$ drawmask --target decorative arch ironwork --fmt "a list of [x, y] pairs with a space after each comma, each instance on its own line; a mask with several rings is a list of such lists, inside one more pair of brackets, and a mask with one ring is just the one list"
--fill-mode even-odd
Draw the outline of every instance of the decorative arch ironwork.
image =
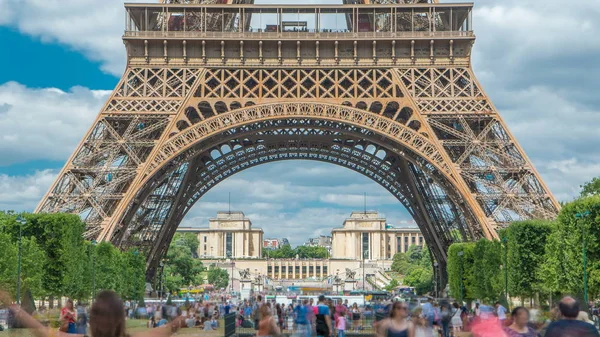
[[327, 162], [349, 168], [370, 178], [388, 190], [404, 205], [420, 226], [438, 261], [444, 261], [446, 248], [459, 236], [465, 240], [484, 236], [484, 231], [477, 228], [478, 224], [472, 212], [456, 191], [452, 181], [418, 153], [392, 139], [383, 137], [376, 132], [336, 121], [308, 117], [296, 118], [283, 117], [279, 119], [268, 119], [238, 126], [199, 141], [182, 151], [148, 179], [144, 189], [140, 191], [121, 222], [128, 225], [119, 228], [113, 239], [118, 245], [131, 244], [149, 252], [149, 265], [152, 269], [158, 258], [164, 253], [177, 226], [194, 203], [219, 182], [236, 173], [253, 166], [275, 161], [301, 159]]

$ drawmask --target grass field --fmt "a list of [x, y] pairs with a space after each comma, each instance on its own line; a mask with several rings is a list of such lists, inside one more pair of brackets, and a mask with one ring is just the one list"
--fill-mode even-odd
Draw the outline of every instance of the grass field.
[[[219, 337], [224, 335], [223, 328], [223, 321], [221, 321], [219, 329], [212, 331], [203, 331], [199, 329], [195, 328], [188, 328], [180, 329], [174, 336], [194, 336]], [[127, 332], [132, 335], [141, 332], [148, 330], [146, 326], [146, 320], [127, 320]], [[28, 337], [33, 335], [27, 330], [25, 329], [15, 329], [17, 330], [5, 331], [0, 332], [0, 337]]]

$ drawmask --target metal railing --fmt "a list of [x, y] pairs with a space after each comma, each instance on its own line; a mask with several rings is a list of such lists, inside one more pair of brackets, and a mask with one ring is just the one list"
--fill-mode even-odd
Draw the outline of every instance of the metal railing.
[[318, 39], [350, 39], [355, 38], [362, 39], [373, 38], [390, 39], [397, 38], [401, 39], [418, 38], [449, 38], [474, 37], [473, 31], [434, 31], [378, 32], [360, 32], [356, 33], [350, 32], [223, 32], [181, 31], [124, 31], [124, 38], [209, 38], [232, 39], [289, 39], [294, 38], [311, 40]]
[[230, 313], [224, 316], [224, 337], [228, 337], [232, 336], [236, 334], [236, 313]]

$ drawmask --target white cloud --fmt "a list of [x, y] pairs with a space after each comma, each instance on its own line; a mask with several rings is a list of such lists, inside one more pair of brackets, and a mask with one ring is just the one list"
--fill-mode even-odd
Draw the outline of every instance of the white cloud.
[[[322, 202], [327, 203], [359, 209], [364, 206], [366, 198], [367, 207], [379, 207], [382, 205], [398, 204], [398, 200], [390, 194], [382, 196], [371, 196], [369, 195], [365, 198], [364, 194], [347, 194], [329, 193], [321, 196], [319, 199]], [[371, 186], [363, 186], [367, 188]]]
[[58, 171], [52, 170], [37, 171], [33, 174], [24, 176], [11, 176], [0, 173], [0, 209], [4, 210], [25, 211], [31, 211], [37, 205], [56, 177]]
[[[0, 25], [8, 26], [17, 28], [21, 33], [40, 38], [44, 42], [58, 42], [84, 54], [91, 60], [100, 62], [103, 70], [114, 75], [120, 76], [123, 72], [126, 62], [126, 53], [121, 39], [125, 26], [124, 0], [0, 0], [0, 7], [2, 11], [0, 18]], [[341, 0], [310, 0], [306, 3], [341, 3]], [[275, 1], [259, 0], [255, 3], [292, 3], [292, 1], [283, 0]], [[128, 0], [125, 2], [142, 2], [155, 3], [159, 1], [137, 0]]]
[[[22, 33], [40, 38], [45, 42], [57, 42], [68, 46], [83, 53], [92, 60], [102, 62], [102, 69], [116, 75], [121, 75], [125, 65], [125, 50], [121, 41], [121, 36], [124, 30], [124, 20], [125, 12], [122, 0], [27, 0], [0, 0], [0, 6], [3, 12], [0, 18], [0, 25], [15, 27]], [[144, 2], [141, 0], [134, 0], [129, 2]]]
[[597, 19], [600, 8], [600, 1], [571, 2], [566, 7], [564, 1], [548, 0], [543, 3], [533, 0], [482, 0], [475, 3], [474, 22], [477, 39], [473, 53], [473, 61], [476, 74], [515, 136], [533, 162], [547, 184], [560, 202], [570, 200], [579, 193], [579, 185], [599, 174], [597, 170], [600, 156], [594, 147], [600, 140], [600, 101], [595, 92], [600, 85], [600, 68], [594, 66], [596, 55], [600, 54], [600, 23]]
[[109, 91], [96, 91], [80, 87], [73, 88], [68, 92], [53, 88], [40, 89], [34, 88], [28, 88], [13, 81], [0, 85], [0, 132], [0, 166], [33, 160], [64, 160], [70, 155], [89, 127], [110, 93]]
[[541, 163], [541, 172], [546, 182], [554, 193], [556, 198], [561, 201], [570, 201], [580, 194], [580, 186], [594, 177], [600, 176], [600, 161], [591, 162], [575, 158], [568, 159], [551, 161]]
[[242, 210], [251, 220], [254, 226], [263, 228], [266, 237], [288, 238], [292, 244], [302, 244], [307, 238], [320, 235], [329, 235], [332, 228], [341, 226], [352, 211], [361, 211], [363, 207], [363, 191], [367, 192], [367, 209], [379, 211], [391, 223], [399, 223], [410, 218], [403, 206], [385, 189], [360, 174], [348, 169], [325, 163], [310, 161], [289, 161], [263, 165], [246, 170], [220, 183], [205, 195], [190, 211], [183, 221], [181, 226], [207, 226], [209, 218], [215, 217], [217, 211], [228, 211], [228, 193], [231, 192], [231, 210]]

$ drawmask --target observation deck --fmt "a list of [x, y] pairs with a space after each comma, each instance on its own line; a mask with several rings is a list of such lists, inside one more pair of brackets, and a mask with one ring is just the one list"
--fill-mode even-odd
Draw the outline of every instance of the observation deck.
[[369, 60], [369, 64], [395, 64], [399, 61], [449, 63], [469, 61], [471, 46], [475, 38], [472, 29], [472, 3], [441, 4], [437, 3], [358, 5], [354, 4], [328, 5], [259, 5], [237, 4], [134, 4], [125, 4], [126, 12], [126, 26], [123, 38], [127, 46], [130, 62], [141, 62], [150, 63], [163, 62], [217, 64], [261, 64], [268, 63], [305, 62], [316, 65], [327, 63], [338, 64], [350, 61], [356, 64]]

